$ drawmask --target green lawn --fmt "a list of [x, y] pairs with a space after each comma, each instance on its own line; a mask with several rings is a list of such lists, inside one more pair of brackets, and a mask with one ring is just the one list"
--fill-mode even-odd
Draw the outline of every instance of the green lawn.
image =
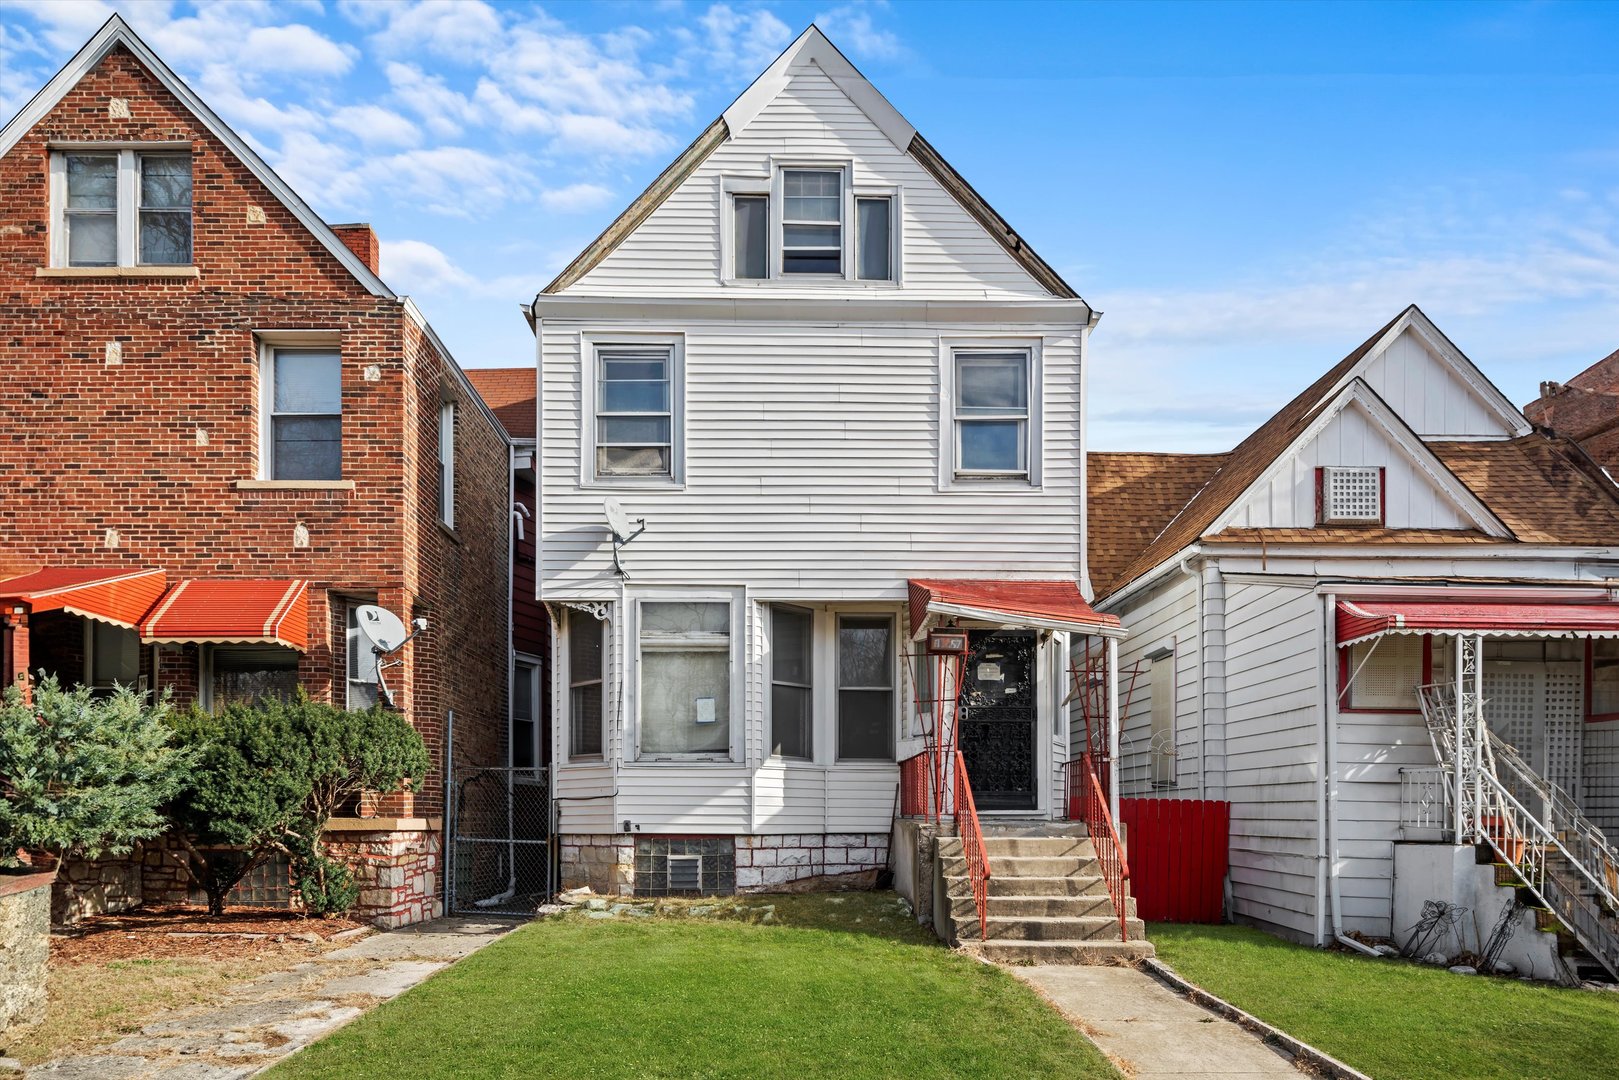
[[681, 917], [594, 920], [575, 914], [528, 925], [289, 1059], [267, 1075], [274, 1078], [418, 1078], [787, 1077], [796, 1078], [1058, 1077], [1069, 1080], [1118, 1076], [1097, 1051], [1050, 1007], [1008, 974], [940, 947], [899, 907], [892, 893], [753, 898], [747, 903], [776, 905], [769, 924], [757, 909], [737, 919]]
[[1244, 927], [1153, 924], [1147, 929], [1161, 959], [1195, 984], [1380, 1080], [1582, 1080], [1610, 1080], [1619, 1074], [1619, 993], [1594, 993], [1506, 979], [1452, 975], [1445, 969], [1301, 947]]

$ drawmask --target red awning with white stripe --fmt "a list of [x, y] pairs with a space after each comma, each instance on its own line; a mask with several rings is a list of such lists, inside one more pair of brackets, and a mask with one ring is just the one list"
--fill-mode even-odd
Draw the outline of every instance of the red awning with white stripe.
[[279, 644], [303, 651], [308, 648], [308, 581], [283, 579], [231, 580], [202, 579], [181, 581], [168, 591], [139, 626], [144, 642], [185, 642]]
[[24, 604], [32, 614], [59, 611], [134, 629], [165, 590], [167, 580], [163, 570], [151, 569], [44, 567], [0, 576], [0, 604]]
[[1462, 633], [1493, 637], [1619, 637], [1619, 603], [1569, 603], [1404, 601], [1340, 600], [1337, 605], [1336, 620], [1337, 643], [1340, 647], [1391, 634]]
[[1011, 581], [964, 579], [911, 579], [909, 585], [911, 631], [918, 634], [928, 616], [965, 618], [1008, 627], [1023, 627], [1115, 636], [1123, 635], [1118, 617], [1095, 612], [1083, 597], [1075, 581]]

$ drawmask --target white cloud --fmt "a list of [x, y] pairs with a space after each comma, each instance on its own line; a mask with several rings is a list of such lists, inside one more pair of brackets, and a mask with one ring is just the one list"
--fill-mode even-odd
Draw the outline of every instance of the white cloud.
[[[384, 55], [405, 55], [425, 53], [465, 62], [477, 61], [499, 48], [505, 29], [499, 12], [480, 0], [422, 0], [417, 3], [388, 4], [344, 2], [339, 9], [350, 20], [366, 28], [376, 28], [370, 39]], [[531, 8], [519, 17], [525, 22], [552, 22], [539, 8]]]
[[344, 106], [331, 113], [330, 120], [332, 125], [352, 135], [366, 146], [415, 146], [421, 143], [421, 133], [416, 124], [398, 113], [374, 104]]
[[452, 137], [480, 119], [480, 109], [467, 97], [449, 88], [443, 78], [428, 74], [416, 66], [400, 62], [389, 62], [383, 67], [394, 97], [418, 114], [434, 134], [444, 137]]
[[233, 45], [234, 61], [262, 71], [273, 71], [283, 75], [339, 76], [351, 70], [358, 51], [351, 46], [338, 44], [304, 25], [257, 27], [247, 34], [244, 45]]
[[844, 5], [816, 16], [814, 22], [839, 48], [859, 58], [883, 60], [899, 60], [911, 55], [893, 32], [880, 29], [873, 24], [870, 6]]
[[550, 267], [541, 267], [539, 271], [500, 275], [485, 279], [478, 277], [459, 266], [440, 248], [421, 240], [405, 239], [396, 241], [382, 240], [380, 246], [380, 275], [399, 293], [410, 295], [452, 294], [508, 301], [534, 296], [554, 272]]
[[754, 77], [768, 67], [793, 39], [793, 32], [784, 22], [766, 8], [756, 8], [738, 11], [723, 3], [713, 5], [700, 17], [699, 22], [706, 36], [703, 42], [709, 63], [721, 73]]
[[578, 213], [598, 208], [612, 200], [614, 191], [602, 185], [583, 182], [541, 192], [540, 203], [548, 210], [559, 213]]

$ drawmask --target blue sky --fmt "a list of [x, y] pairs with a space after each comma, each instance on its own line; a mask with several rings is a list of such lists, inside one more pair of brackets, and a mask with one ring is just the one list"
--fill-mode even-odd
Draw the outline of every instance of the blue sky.
[[1418, 303], [1518, 403], [1534, 397], [1541, 379], [1565, 379], [1619, 345], [1619, 6], [1603, 4], [1090, 4], [811, 2], [388, 3], [377, 0], [193, 3], [0, 2], [0, 113], [9, 116], [116, 9], [330, 221], [370, 220], [382, 238], [384, 277], [418, 300], [465, 367], [529, 364], [533, 343], [518, 310], [807, 24], [816, 20], [908, 118], [1104, 316], [1093, 342], [1090, 410], [1098, 449], [1222, 450], [1411, 301]]

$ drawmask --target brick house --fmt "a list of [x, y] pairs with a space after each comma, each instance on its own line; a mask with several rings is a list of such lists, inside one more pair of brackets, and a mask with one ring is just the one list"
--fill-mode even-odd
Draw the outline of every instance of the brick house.
[[[436, 764], [415, 795], [384, 798], [375, 817], [334, 821], [336, 847], [360, 857], [363, 910], [389, 926], [437, 915], [445, 750], [452, 716], [457, 756], [504, 761], [508, 666], [508, 598], [510, 451], [507, 436], [417, 308], [377, 276], [378, 242], [369, 225], [328, 226], [116, 16], [0, 132], [0, 511], [1, 674], [8, 683], [43, 668], [68, 682], [136, 684], [204, 705], [301, 686], [314, 697], [363, 707], [385, 690], [426, 739]], [[430, 626], [378, 672], [375, 654], [357, 646], [356, 608], [366, 603]]]
[[1553, 430], [1559, 435], [1578, 443], [1597, 463], [1610, 470], [1619, 464], [1619, 351], [1615, 351], [1564, 383], [1549, 381], [1541, 383], [1541, 397], [1525, 406], [1525, 414], [1534, 423]]

